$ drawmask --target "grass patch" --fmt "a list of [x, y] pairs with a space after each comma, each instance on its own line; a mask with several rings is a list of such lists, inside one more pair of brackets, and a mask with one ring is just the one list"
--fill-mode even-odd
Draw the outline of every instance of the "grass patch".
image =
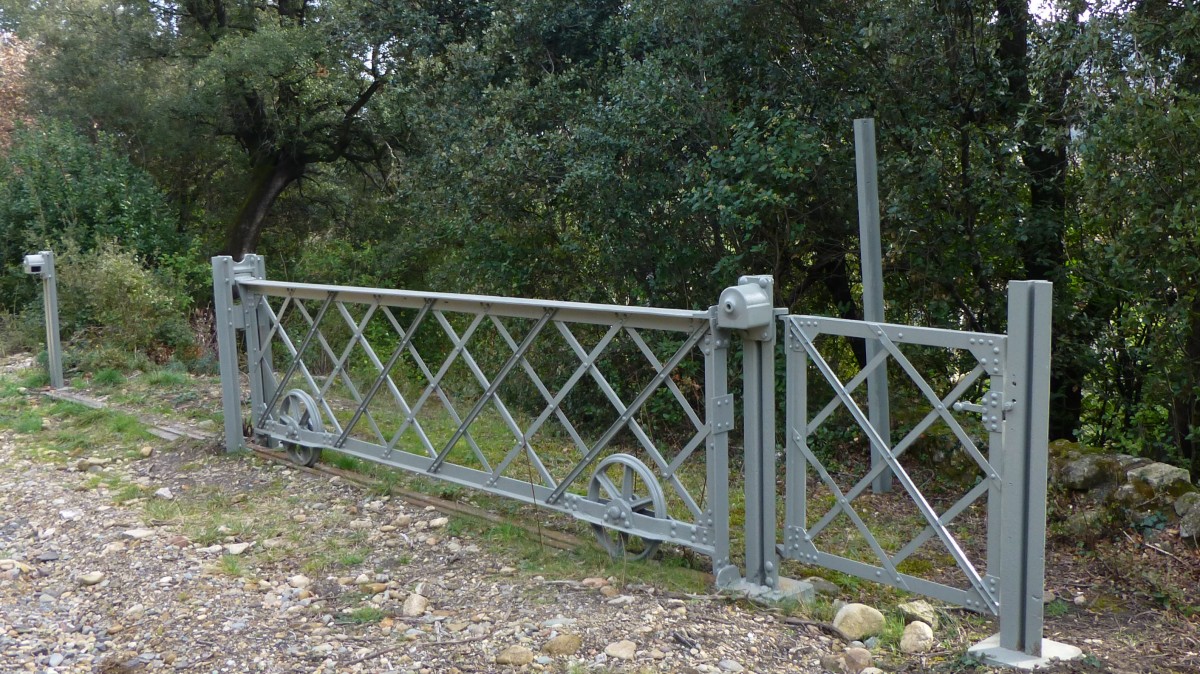
[[18, 381], [20, 387], [31, 389], [48, 387], [50, 384], [49, 374], [43, 370], [39, 369], [32, 369], [25, 372]]
[[168, 369], [161, 369], [146, 373], [142, 378], [144, 383], [149, 386], [175, 388], [184, 386], [190, 384], [190, 377], [185, 373]]
[[364, 606], [339, 615], [337, 622], [344, 624], [368, 624], [377, 623], [383, 620], [388, 614], [381, 609], [369, 606]]
[[336, 557], [335, 561], [337, 565], [344, 567], [352, 567], [357, 566], [365, 562], [367, 557], [366, 551], [359, 549], [351, 549], [340, 553]]
[[34, 410], [28, 410], [21, 413], [15, 420], [11, 427], [18, 433], [25, 434], [36, 433], [42, 431], [44, 426], [44, 420], [41, 414]]
[[1063, 616], [1069, 613], [1071, 608], [1069, 603], [1061, 599], [1056, 599], [1044, 605], [1044, 616], [1050, 618]]
[[113, 496], [113, 502], [117, 504], [123, 504], [141, 498], [143, 494], [142, 488], [134, 484], [126, 484], [119, 488]]
[[123, 385], [126, 381], [126, 377], [119, 371], [115, 369], [108, 368], [100, 370], [93, 375], [92, 381], [92, 385], [104, 388], [111, 388]]
[[247, 573], [243, 558], [237, 555], [225, 554], [217, 562], [216, 569], [218, 572], [231, 577], [242, 577]]

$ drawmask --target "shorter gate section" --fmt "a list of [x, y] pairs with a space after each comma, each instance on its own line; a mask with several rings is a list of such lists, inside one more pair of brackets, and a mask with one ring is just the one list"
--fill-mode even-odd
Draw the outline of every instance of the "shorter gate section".
[[[781, 556], [907, 590], [998, 617], [1002, 631], [982, 655], [996, 662], [1042, 655], [1042, 639], [1049, 376], [1051, 284], [1044, 282], [1012, 282], [1009, 288], [1008, 334], [967, 332], [802, 315], [783, 316], [781, 322], [786, 360], [786, 492]], [[890, 370], [891, 428], [873, 426], [863, 385], [873, 372]], [[901, 490], [872, 489], [890, 472]]]

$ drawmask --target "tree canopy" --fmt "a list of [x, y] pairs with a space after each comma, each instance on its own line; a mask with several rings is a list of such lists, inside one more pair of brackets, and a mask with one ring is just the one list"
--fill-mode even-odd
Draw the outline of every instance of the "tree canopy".
[[699, 0], [622, 3], [605, 0], [282, 0], [270, 4], [240, 0], [48, 0], [34, 4], [0, 0], [0, 21], [32, 48], [23, 105], [40, 129], [65, 124], [102, 147], [121, 152], [156, 184], [180, 234], [204, 252], [267, 252], [309, 278], [662, 305], [705, 306], [740, 273], [774, 273], [781, 302], [798, 311], [861, 316], [851, 120], [874, 116], [879, 130], [889, 320], [1003, 331], [1007, 281], [1047, 278], [1056, 284], [1052, 435], [1185, 461], [1200, 473], [1200, 293], [1191, 282], [1200, 263], [1192, 157], [1200, 147], [1200, 9], [1166, 0], [800, 1]]

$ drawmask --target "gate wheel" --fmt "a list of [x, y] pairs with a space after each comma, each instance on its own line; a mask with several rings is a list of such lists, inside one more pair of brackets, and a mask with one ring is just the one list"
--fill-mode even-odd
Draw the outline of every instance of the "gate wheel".
[[[324, 428], [318, 407], [311, 395], [301, 389], [293, 389], [288, 392], [281, 403], [278, 421], [288, 427], [290, 436], [295, 437], [295, 432], [301, 430], [323, 432]], [[314, 466], [321, 454], [321, 448], [308, 446], [285, 440], [283, 444], [290, 459], [297, 464], [308, 467]]]
[[[588, 495], [590, 500], [607, 505], [604, 517], [605, 521], [617, 526], [632, 527], [632, 514], [648, 516], [663, 519], [667, 518], [665, 498], [656, 478], [647, 466], [637, 458], [627, 454], [612, 454], [597, 465], [589, 484]], [[652, 556], [662, 542], [597, 524], [592, 524], [593, 531], [602, 547], [615, 559], [643, 560]]]

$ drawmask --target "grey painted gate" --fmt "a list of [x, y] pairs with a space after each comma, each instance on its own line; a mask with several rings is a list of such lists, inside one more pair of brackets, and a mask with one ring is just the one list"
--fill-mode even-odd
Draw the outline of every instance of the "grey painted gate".
[[[780, 327], [786, 360], [785, 481], [784, 518], [779, 556], [896, 587], [998, 617], [1001, 632], [971, 650], [992, 663], [1029, 667], [1051, 658], [1076, 658], [1078, 649], [1042, 639], [1049, 391], [1051, 283], [1013, 281], [1009, 287], [1008, 334], [990, 334], [801, 315], [781, 316]], [[890, 366], [893, 413], [891, 428], [875, 428], [860, 385]], [[858, 444], [880, 459], [858, 473], [830, 466], [846, 448]], [[936, 483], [952, 468], [958, 475], [938, 486], [938, 504], [924, 494], [917, 473]], [[857, 341], [868, 358], [864, 367], [856, 367], [847, 347]], [[763, 549], [773, 546], [775, 529], [765, 523], [752, 533], [763, 536]], [[880, 476], [891, 473], [902, 490], [878, 489]], [[905, 454], [921, 443], [937, 445], [910, 462]], [[829, 438], [834, 414], [842, 414], [846, 422]], [[877, 509], [892, 511], [872, 524], [866, 514]], [[914, 363], [921, 359], [942, 366], [924, 371]], [[924, 563], [904, 565], [924, 548]], [[849, 539], [861, 543], [857, 551], [847, 552]], [[895, 414], [900, 401], [909, 406], [906, 414]], [[762, 489], [771, 489], [776, 482], [763, 479]], [[945, 495], [965, 483], [958, 495]], [[773, 493], [762, 502], [774, 503]]]
[[[536, 505], [588, 522], [613, 556], [648, 557], [662, 541], [689, 547], [711, 558], [718, 587], [768, 591], [781, 589], [780, 559], [821, 566], [998, 616], [1001, 632], [972, 651], [995, 663], [1026, 666], [1079, 651], [1042, 638], [1050, 306], [1049, 282], [1010, 283], [1008, 334], [986, 334], [797, 315], [773, 308], [770, 277], [744, 277], [707, 312], [280, 282], [266, 279], [263, 258], [251, 255], [240, 262], [217, 256], [213, 264], [227, 447], [242, 445], [242, 396], [238, 335], [242, 334], [252, 436], [310, 465], [327, 449]], [[949, 502], [927, 499], [910, 458], [922, 439], [940, 432], [977, 478], [964, 494]], [[739, 423], [727, 370], [732, 337], [741, 337], [743, 350], [742, 404], [745, 576], [730, 558], [730, 434]], [[925, 406], [886, 430], [874, 428], [859, 385], [891, 366], [896, 397]], [[843, 445], [864, 445], [877, 459], [864, 474], [847, 476], [830, 464], [838, 455], [821, 446], [840, 413]], [[909, 530], [883, 534], [865, 518], [872, 497], [910, 504]], [[782, 340], [786, 361], [784, 446], [777, 444], [775, 351]], [[943, 382], [922, 371], [920, 349], [948, 350], [958, 357], [941, 358]], [[864, 342], [867, 366], [851, 373], [845, 340]], [[784, 522], [777, 522], [777, 453], [784, 454]], [[931, 546], [943, 551], [935, 567], [912, 568], [918, 552]], [[887, 495], [868, 492], [888, 472], [903, 488]], [[967, 542], [955, 526], [965, 520], [986, 532]], [[858, 555], [844, 550], [850, 536], [863, 542]]]
[[252, 435], [262, 442], [284, 446], [295, 461], [311, 465], [322, 450], [328, 449], [551, 509], [592, 524], [602, 545], [615, 556], [646, 557], [663, 541], [688, 547], [711, 557], [718, 586], [731, 586], [741, 579], [729, 556], [729, 435], [734, 425], [733, 397], [728, 390], [727, 364], [731, 330], [722, 324], [751, 314], [768, 324], [773, 317], [768, 294], [760, 290], [756, 306], [734, 306], [726, 311], [694, 311], [278, 282], [265, 279], [263, 258], [252, 255], [237, 263], [225, 256], [213, 259], [228, 448], [241, 445], [242, 431], [237, 336], [243, 330]]

